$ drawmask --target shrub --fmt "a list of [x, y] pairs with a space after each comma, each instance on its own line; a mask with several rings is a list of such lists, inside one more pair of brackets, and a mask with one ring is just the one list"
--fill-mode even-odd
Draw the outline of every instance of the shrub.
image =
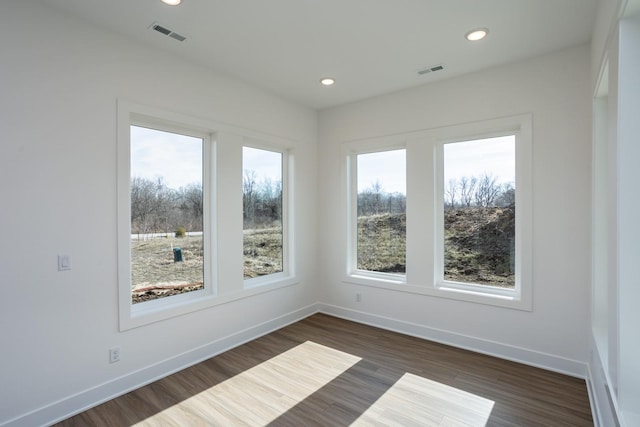
[[175, 232], [175, 237], [180, 238], [185, 237], [186, 235], [186, 229], [183, 227], [177, 227], [176, 231]]

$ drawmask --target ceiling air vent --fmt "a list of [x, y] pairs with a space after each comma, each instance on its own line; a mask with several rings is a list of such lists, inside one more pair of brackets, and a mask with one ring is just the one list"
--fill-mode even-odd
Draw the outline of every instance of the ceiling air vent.
[[180, 34], [169, 29], [164, 26], [155, 22], [148, 28], [150, 28], [162, 34], [170, 37], [181, 42], [182, 42], [187, 39], [186, 38], [186, 37]]
[[438, 65], [430, 67], [429, 67], [422, 69], [417, 72], [419, 76], [420, 75], [424, 75], [433, 72], [440, 71], [444, 69], [444, 66], [442, 65]]
[[181, 42], [187, 39], [186, 38], [186, 37], [180, 34], [173, 32], [172, 31], [169, 35], [169, 37], [173, 38]]

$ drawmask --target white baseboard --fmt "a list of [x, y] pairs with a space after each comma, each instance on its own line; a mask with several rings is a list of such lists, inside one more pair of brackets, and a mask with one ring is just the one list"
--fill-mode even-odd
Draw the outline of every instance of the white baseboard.
[[319, 303], [317, 307], [319, 311], [326, 314], [400, 333], [496, 357], [584, 379], [587, 373], [587, 367], [586, 363], [532, 350], [500, 343], [417, 324], [332, 305]]
[[604, 426], [600, 414], [600, 410], [599, 410], [593, 382], [594, 380], [590, 364], [587, 364], [587, 373], [586, 382], [588, 395], [591, 409], [592, 413], [592, 418], [594, 423], [594, 427], [599, 427]]
[[308, 306], [211, 342], [199, 347], [118, 378], [109, 381], [35, 410], [0, 424], [0, 427], [21, 427], [44, 426], [53, 424], [133, 390], [162, 378], [217, 355], [312, 315], [318, 311], [316, 303]]
[[612, 383], [606, 368], [602, 364], [602, 359], [600, 355], [600, 350], [598, 346], [594, 335], [591, 335], [591, 356], [587, 368], [587, 383], [595, 427], [606, 427], [635, 426], [640, 425], [636, 422], [630, 424], [624, 419], [624, 415], [620, 410], [616, 396], [611, 393]]

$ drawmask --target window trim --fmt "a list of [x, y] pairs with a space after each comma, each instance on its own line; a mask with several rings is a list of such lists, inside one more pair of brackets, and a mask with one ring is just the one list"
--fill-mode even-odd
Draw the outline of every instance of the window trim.
[[[435, 215], [436, 223], [435, 238], [436, 245], [435, 258], [435, 288], [444, 290], [482, 294], [519, 300], [522, 286], [519, 273], [521, 262], [520, 258], [522, 239], [520, 235], [522, 222], [518, 220], [518, 203], [516, 203], [515, 255], [515, 285], [513, 289], [481, 284], [476, 284], [469, 282], [461, 282], [444, 279], [444, 199], [445, 195], [444, 168], [444, 148], [445, 144], [474, 141], [479, 141], [496, 137], [513, 136], [515, 147], [518, 147], [519, 134], [511, 130], [506, 132], [492, 133], [470, 137], [447, 139], [438, 141], [435, 147], [436, 157], [435, 179], [436, 183], [436, 209]], [[524, 197], [519, 189], [519, 177], [516, 164], [516, 201]]]
[[[439, 139], [437, 147], [442, 150], [444, 142], [476, 140], [508, 135], [515, 135], [516, 213], [515, 236], [515, 285], [513, 290], [492, 286], [456, 282], [444, 280], [444, 214], [442, 210], [444, 185], [436, 187], [439, 192], [436, 200], [439, 204], [436, 211], [439, 216], [436, 243], [440, 252], [438, 255], [435, 286], [438, 291], [447, 292], [457, 292], [467, 296], [472, 302], [481, 299], [487, 301], [492, 299], [502, 306], [528, 311], [532, 311], [532, 290], [533, 204], [533, 191], [532, 172], [533, 156], [532, 119], [531, 115], [523, 115], [487, 122], [489, 128], [475, 130], [473, 125], [460, 127], [460, 137], [448, 137]], [[443, 171], [443, 155], [437, 158], [438, 179], [442, 179]]]
[[246, 147], [278, 153], [282, 155], [282, 267], [282, 271], [270, 274], [247, 279], [243, 278], [243, 285], [245, 289], [250, 289], [265, 286], [274, 283], [291, 283], [295, 282], [295, 274], [293, 270], [295, 263], [293, 259], [295, 253], [291, 249], [293, 246], [292, 235], [293, 223], [292, 225], [293, 213], [293, 208], [292, 204], [293, 196], [293, 181], [292, 177], [293, 165], [293, 155], [292, 150], [284, 147], [252, 140], [245, 140], [242, 147]]
[[347, 206], [348, 212], [347, 231], [346, 235], [347, 241], [347, 281], [359, 283], [368, 283], [368, 281], [375, 281], [385, 284], [407, 284], [407, 274], [388, 273], [357, 269], [357, 202], [358, 198], [357, 187], [357, 160], [359, 155], [385, 152], [388, 151], [405, 150], [406, 156], [406, 145], [402, 142], [392, 142], [382, 141], [382, 143], [359, 144], [352, 147], [348, 150], [347, 159]]
[[[222, 211], [220, 204], [228, 200], [231, 193], [220, 194], [221, 179], [229, 179], [229, 168], [221, 175], [223, 167], [240, 159], [241, 155], [236, 159], [233, 154], [244, 144], [251, 145], [255, 142], [288, 151], [289, 193], [289, 255], [295, 253], [294, 239], [293, 178], [294, 154], [298, 143], [294, 141], [226, 124], [169, 111], [159, 108], [141, 104], [118, 98], [116, 106], [116, 140], [117, 240], [119, 331], [124, 331], [205, 309], [299, 284], [295, 271], [295, 259], [290, 256], [289, 275], [285, 277], [274, 277], [259, 286], [244, 287], [242, 269], [237, 277], [221, 277], [222, 265], [228, 265], [229, 257], [219, 243], [218, 238], [224, 230], [219, 229], [218, 224], [227, 211]], [[131, 253], [130, 240], [130, 128], [132, 120], [137, 121], [165, 124], [181, 132], [211, 135], [211, 171], [216, 170], [210, 177], [211, 198], [208, 204], [211, 210], [211, 274], [211, 292], [197, 291], [158, 300], [156, 304], [137, 303], [138, 308], [132, 311], [130, 267]], [[237, 256], [238, 265], [242, 265], [242, 251]], [[243, 246], [241, 234], [242, 227], [240, 223], [239, 247]], [[237, 178], [241, 177], [242, 172], [239, 166]]]
[[[423, 295], [526, 311], [533, 311], [533, 282], [532, 278], [533, 244], [533, 196], [532, 165], [533, 159], [532, 114], [528, 113], [514, 116], [485, 120], [405, 133], [399, 135], [344, 142], [343, 149], [345, 163], [343, 168], [347, 184], [345, 197], [347, 209], [347, 249], [345, 274], [343, 282]], [[437, 147], [445, 143], [508, 135], [516, 134], [516, 248], [516, 254], [520, 262], [516, 262], [516, 279], [518, 291], [482, 285], [472, 285], [463, 283], [438, 281], [438, 243], [436, 238], [438, 230], [438, 204], [442, 205], [442, 197], [438, 196], [438, 172], [442, 169], [437, 160]], [[397, 148], [407, 148], [407, 269], [404, 281], [372, 274], [365, 274], [352, 270], [354, 250], [352, 246], [353, 234], [354, 154], [382, 151]]]
[[[118, 212], [118, 281], [120, 330], [126, 330], [210, 306], [216, 295], [216, 264], [217, 260], [216, 247], [216, 211], [215, 192], [216, 184], [215, 133], [202, 127], [185, 117], [120, 101], [118, 101], [118, 140], [117, 144], [118, 168], [117, 172]], [[130, 194], [131, 142], [130, 131], [132, 125], [199, 138], [203, 140], [203, 241], [205, 257], [203, 271], [204, 289], [135, 304], [131, 304], [131, 226], [130, 217], [131, 207]]]

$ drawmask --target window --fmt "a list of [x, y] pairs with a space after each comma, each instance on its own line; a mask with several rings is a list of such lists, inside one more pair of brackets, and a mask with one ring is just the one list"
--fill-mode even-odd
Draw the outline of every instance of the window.
[[352, 221], [355, 229], [352, 233], [355, 247], [352, 264], [358, 272], [379, 273], [391, 275], [404, 276], [406, 269], [406, 166], [405, 149], [355, 154], [355, 203], [353, 214], [356, 220]]
[[345, 143], [344, 150], [347, 185], [346, 202], [348, 209], [348, 239], [345, 282], [516, 309], [531, 310], [532, 280], [532, 148], [531, 115], [515, 116]]
[[118, 274], [119, 327], [123, 331], [296, 284], [292, 218], [293, 189], [292, 180], [296, 143], [291, 141], [232, 126], [151, 107], [118, 100], [117, 120]]
[[211, 306], [216, 298], [215, 272], [217, 261], [215, 243], [214, 152], [212, 127], [205, 126], [191, 118], [118, 100], [118, 176], [118, 285], [120, 330], [126, 330]]
[[204, 266], [205, 254], [203, 236], [204, 227], [203, 214], [203, 151], [205, 141], [203, 137], [196, 137], [168, 131], [132, 125], [130, 137], [130, 175], [131, 243], [131, 296], [133, 304], [159, 299], [204, 289]]
[[516, 209], [515, 152], [515, 135], [443, 144], [444, 196], [442, 214], [443, 257], [441, 261], [444, 281], [478, 285], [493, 286], [510, 289], [515, 288], [515, 223]]
[[526, 310], [531, 310], [532, 196], [531, 173], [532, 148], [531, 133], [531, 115], [519, 116], [445, 128], [433, 132], [431, 139], [435, 156], [435, 176], [431, 179], [435, 184], [434, 239], [436, 243], [433, 274], [434, 278], [432, 294], [445, 297]]
[[284, 272], [284, 250], [283, 193], [283, 153], [245, 146], [243, 150], [243, 235], [244, 279], [250, 279]]

